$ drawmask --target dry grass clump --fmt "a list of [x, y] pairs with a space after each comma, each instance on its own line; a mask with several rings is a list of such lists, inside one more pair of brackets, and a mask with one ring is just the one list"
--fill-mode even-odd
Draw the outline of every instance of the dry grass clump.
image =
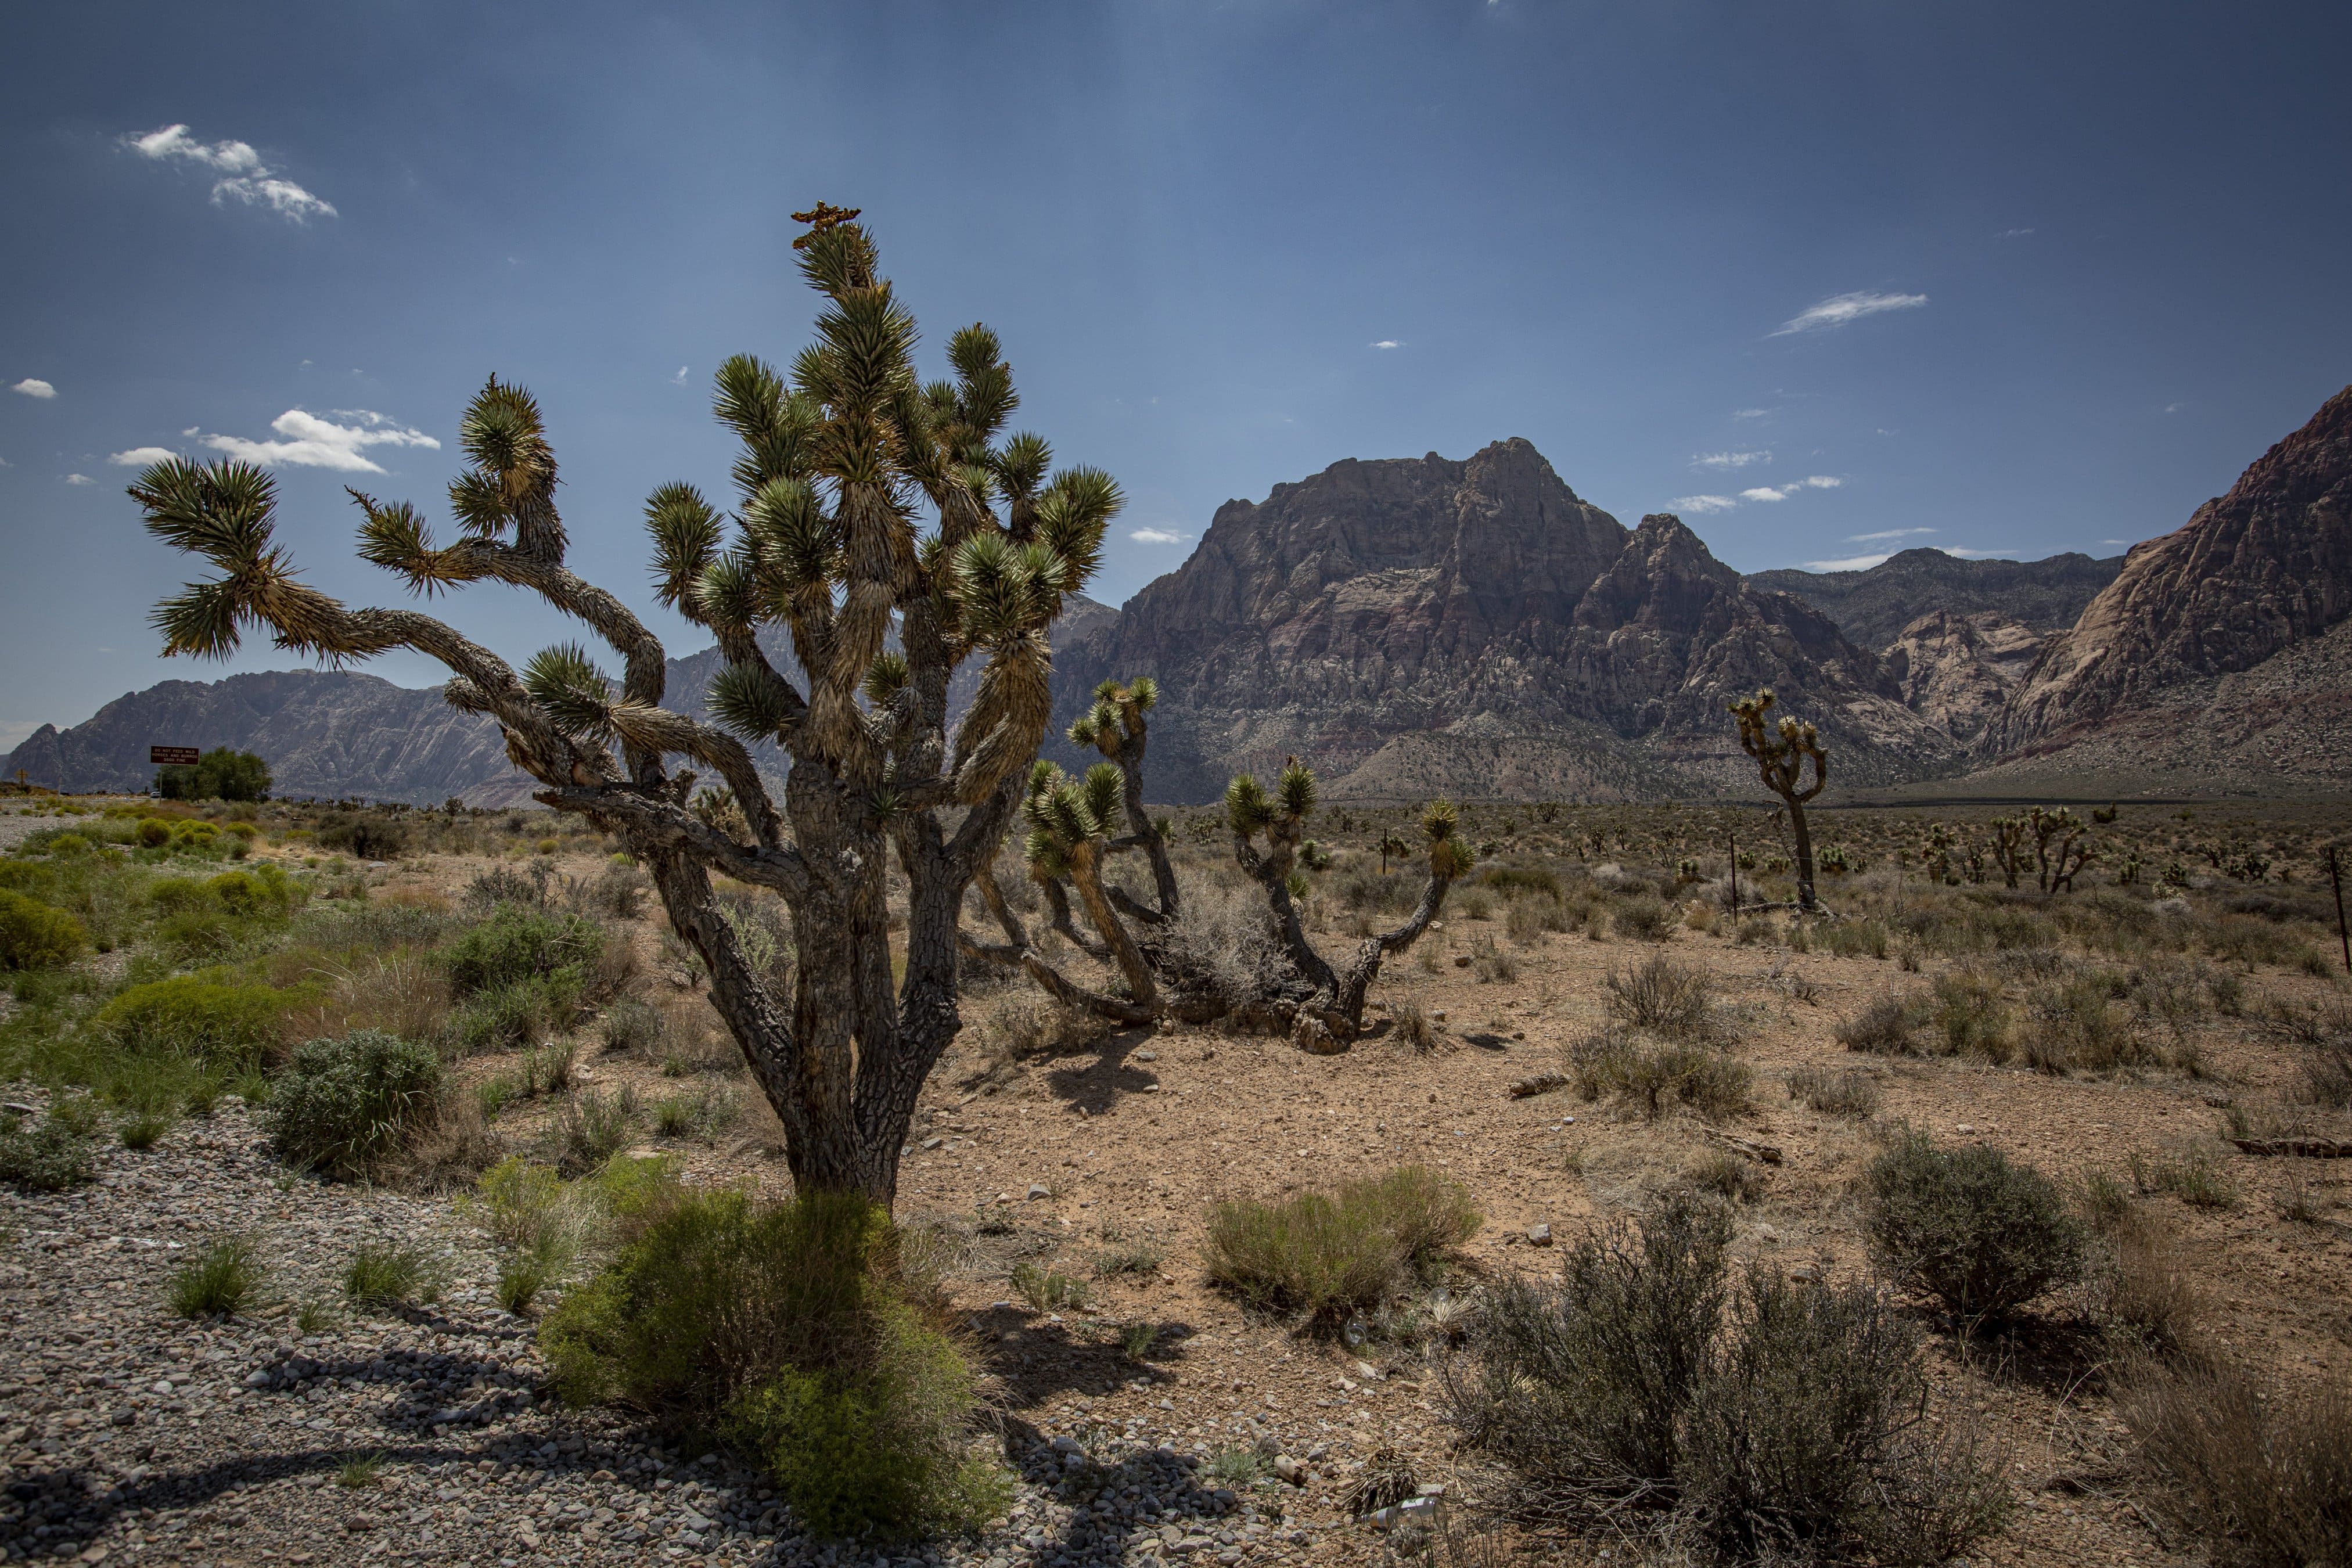
[[1504, 1472], [1506, 1506], [1526, 1520], [1620, 1532], [1642, 1517], [1704, 1555], [1737, 1560], [1940, 1563], [1998, 1527], [2008, 1505], [1998, 1457], [1923, 1418], [1928, 1393], [1917, 1339], [1878, 1291], [1864, 1284], [1799, 1285], [1759, 1265], [1733, 1282], [1726, 1253], [1731, 1226], [1719, 1204], [1681, 1194], [1643, 1219], [1610, 1226], [1570, 1249], [1557, 1284], [1512, 1279], [1491, 1294], [1467, 1353], [1440, 1365], [1450, 1413], [1468, 1444]]
[[2116, 1003], [2117, 977], [2095, 973], [2074, 975], [2063, 982], [2038, 988], [2032, 999], [2022, 1053], [2029, 1067], [2058, 1076], [2072, 1070], [2100, 1071], [2157, 1065], [2162, 1058]]
[[1762, 1196], [1769, 1184], [1767, 1174], [1741, 1155], [1720, 1150], [1707, 1154], [1684, 1174], [1683, 1183], [1696, 1192], [1708, 1194], [1733, 1204], [1752, 1204]]
[[1880, 1101], [1879, 1090], [1868, 1077], [1854, 1071], [1835, 1072], [1824, 1068], [1807, 1067], [1790, 1071], [1785, 1083], [1790, 1099], [1801, 1101], [1816, 1112], [1865, 1118], [1874, 1113]]
[[2187, 1254], [2171, 1226], [2129, 1204], [2100, 1220], [2103, 1255], [2094, 1276], [2093, 1313], [2126, 1352], [2154, 1355], [2194, 1354], [2200, 1350], [2200, 1330], [2208, 1304], [2193, 1279]]
[[2135, 1368], [2117, 1392], [2116, 1407], [2148, 1462], [2177, 1488], [2176, 1504], [2215, 1544], [2224, 1560], [2278, 1568], [2352, 1562], [2352, 1400], [2342, 1384], [2331, 1383], [2296, 1395], [2265, 1388], [2244, 1372], [2221, 1363], [2166, 1364], [2145, 1361]]
[[1652, 1044], [1622, 1031], [1610, 1029], [1570, 1047], [1566, 1054], [1570, 1075], [1579, 1095], [1591, 1102], [1612, 1095], [1633, 1104], [1647, 1120], [1656, 1120], [1674, 1103], [1688, 1106], [1708, 1121], [1720, 1121], [1737, 1115], [1748, 1108], [1753, 1075], [1748, 1066], [1706, 1044], [1685, 1040]]
[[2207, 1145], [2191, 1145], [2168, 1154], [2151, 1157], [2134, 1152], [2128, 1160], [2135, 1188], [2143, 1195], [2168, 1194], [2195, 1208], [2227, 1209], [2236, 1206], [2236, 1186], [2222, 1168], [2216, 1152]]
[[1519, 974], [1518, 961], [1507, 951], [1499, 947], [1490, 936], [1482, 933], [1473, 938], [1471, 953], [1475, 978], [1483, 984], [1516, 982]]
[[1677, 922], [1677, 910], [1654, 894], [1638, 894], [1616, 902], [1611, 917], [1612, 928], [1618, 934], [1640, 941], [1664, 942], [1670, 939]]
[[1240, 880], [1234, 879], [1202, 877], [1184, 879], [1180, 914], [1159, 931], [1162, 959], [1171, 970], [1186, 977], [1186, 986], [1235, 1005], [1269, 994], [1286, 969], [1286, 960], [1272, 923], [1263, 891]]
[[1391, 1014], [1391, 1036], [1419, 1053], [1425, 1054], [1434, 1049], [1438, 1042], [1438, 1029], [1419, 1004], [1408, 1001], [1397, 1005]]
[[991, 996], [981, 1013], [977, 1026], [982, 1051], [994, 1072], [1008, 1074], [1027, 1059], [1086, 1047], [1102, 1037], [1104, 1026], [1097, 1019], [1024, 984], [1006, 988]]
[[1838, 1023], [1833, 1035], [1847, 1050], [1880, 1054], [1913, 1054], [1916, 1005], [1911, 999], [1885, 993], [1867, 1003], [1859, 1013]]
[[1327, 1326], [1353, 1312], [1380, 1306], [1408, 1281], [1433, 1279], [1449, 1253], [1475, 1234], [1482, 1220], [1463, 1187], [1417, 1165], [1342, 1185], [1335, 1194], [1307, 1193], [1274, 1205], [1245, 1200], [1221, 1202], [1211, 1209], [1205, 1254], [1209, 1278], [1254, 1305], [1303, 1312], [1314, 1322]]
[[1712, 1017], [1712, 988], [1706, 973], [1659, 953], [1624, 971], [1611, 971], [1605, 980], [1611, 1015], [1625, 1025], [1673, 1037], [1695, 1038], [1706, 1034]]

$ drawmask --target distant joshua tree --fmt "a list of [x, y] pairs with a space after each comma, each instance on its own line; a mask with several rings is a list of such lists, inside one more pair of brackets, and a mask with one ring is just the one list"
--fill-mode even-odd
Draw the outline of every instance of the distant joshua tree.
[[[282, 646], [339, 663], [411, 647], [449, 668], [448, 701], [498, 719], [512, 762], [541, 784], [534, 798], [614, 834], [649, 870], [672, 924], [709, 967], [712, 998], [780, 1121], [799, 1190], [853, 1191], [888, 1204], [919, 1089], [959, 1029], [956, 911], [1019, 807], [1050, 712], [1048, 628], [1095, 570], [1121, 493], [1108, 474], [1081, 467], [1049, 475], [1050, 448], [1035, 435], [1000, 436], [1018, 400], [995, 334], [975, 324], [948, 339], [951, 379], [922, 384], [913, 363], [916, 331], [855, 212], [823, 206], [797, 216], [802, 275], [824, 297], [814, 339], [784, 374], [746, 354], [717, 373], [716, 414], [740, 440], [732, 520], [684, 482], [661, 486], [646, 503], [658, 598], [714, 635], [728, 663], [709, 691], [715, 725], [663, 708], [664, 647], [621, 601], [569, 569], [554, 453], [535, 400], [493, 377], [466, 410], [459, 438], [471, 465], [448, 488], [462, 538], [436, 547], [415, 509], [361, 495], [360, 552], [425, 596], [487, 579], [531, 591], [606, 642], [623, 667], [617, 685], [577, 643], [547, 648], [520, 672], [441, 621], [409, 609], [352, 608], [301, 582], [273, 535], [276, 496], [268, 476], [239, 462], [155, 464], [131, 488], [154, 535], [218, 568], [155, 612], [167, 653], [226, 656], [247, 626], [267, 627]], [[713, 890], [713, 873], [780, 894], [793, 917], [790, 987], [762, 974]], [[744, 740], [775, 741], [792, 760], [780, 813]], [[968, 658], [982, 661], [976, 700], [960, 725], [946, 721], [950, 677]], [[908, 887], [904, 950], [894, 952], [884, 881], [895, 856]], [[672, 758], [717, 773], [733, 812], [693, 809], [695, 775]], [[806, 679], [788, 681], [757, 640], [763, 627], [786, 634]], [[921, 531], [915, 507], [928, 501], [938, 525]]]
[[[1826, 759], [1814, 725], [1783, 715], [1774, 728], [1766, 720], [1777, 699], [1769, 689], [1731, 704], [1743, 748], [1756, 761], [1762, 782], [1786, 803], [1794, 842], [1800, 905], [1809, 910], [1816, 908], [1814, 855], [1803, 805], [1820, 795], [1826, 780]], [[1801, 784], [1806, 759], [1812, 763], [1811, 785]]]

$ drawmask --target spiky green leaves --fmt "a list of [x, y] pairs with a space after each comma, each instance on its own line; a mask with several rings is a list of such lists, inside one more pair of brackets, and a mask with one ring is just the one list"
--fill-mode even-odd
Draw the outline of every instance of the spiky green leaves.
[[835, 520], [826, 514], [813, 489], [805, 480], [777, 479], [763, 483], [745, 510], [744, 531], [761, 579], [786, 614], [792, 602], [810, 594], [827, 594], [842, 569], [840, 530]]
[[657, 599], [665, 607], [694, 614], [691, 598], [693, 584], [715, 559], [722, 541], [720, 519], [694, 486], [681, 482], [660, 485], [648, 499], [644, 512], [654, 547], [653, 578]]
[[798, 700], [773, 673], [751, 664], [730, 665], [714, 677], [706, 697], [707, 708], [713, 720], [721, 727], [747, 740], [773, 740], [799, 715]]
[[1022, 810], [1030, 828], [1024, 841], [1024, 858], [1034, 876], [1046, 880], [1068, 875], [1072, 858], [1083, 844], [1100, 842], [1119, 823], [1123, 785], [1115, 766], [1097, 763], [1080, 778], [1073, 781], [1052, 763], [1042, 761], [1034, 765]]
[[1262, 831], [1275, 817], [1275, 806], [1254, 775], [1244, 773], [1234, 777], [1229, 784], [1225, 795], [1226, 815], [1229, 826], [1235, 834], [1246, 837]]
[[730, 473], [744, 498], [753, 497], [767, 481], [779, 479], [805, 479], [813, 470], [813, 442], [822, 422], [822, 411], [807, 400], [792, 395], [778, 372], [754, 355], [739, 354], [723, 363], [716, 376], [715, 409], [720, 420], [735, 431], [746, 447]]
[[1103, 539], [1108, 523], [1124, 505], [1124, 497], [1116, 482], [1101, 470], [1083, 467], [1061, 471], [1035, 506], [1035, 538], [1065, 563], [1059, 588], [1065, 594], [1078, 592], [1101, 565]]
[[1422, 830], [1429, 843], [1436, 844], [1454, 836], [1458, 829], [1459, 816], [1457, 807], [1450, 800], [1439, 798], [1430, 802], [1424, 808], [1421, 819]]
[[556, 463], [538, 404], [526, 390], [491, 377], [471, 402], [459, 425], [459, 446], [475, 468], [450, 487], [452, 507], [469, 531], [481, 538], [497, 538], [509, 523], [546, 524], [557, 476]]
[[448, 552], [436, 550], [422, 517], [408, 502], [381, 506], [370, 496], [347, 487], [347, 492], [362, 510], [365, 519], [360, 531], [359, 553], [365, 561], [400, 574], [412, 594], [428, 596], [444, 587], [476, 580], [483, 574], [473, 553], [463, 549]]
[[1288, 760], [1278, 780], [1276, 795], [1279, 809], [1284, 816], [1300, 821], [1312, 815], [1317, 805], [1317, 782], [1311, 769], [1293, 757]]
[[952, 588], [958, 626], [973, 645], [1000, 647], [1027, 633], [1044, 630], [1058, 612], [1066, 568], [1061, 559], [1041, 545], [1018, 546], [997, 532], [986, 532], [968, 539], [954, 552]]
[[1031, 432], [1021, 432], [1009, 438], [989, 461], [1007, 499], [1015, 504], [1016, 511], [1033, 502], [1044, 483], [1051, 464], [1051, 447], [1042, 437]]
[[525, 688], [559, 730], [575, 739], [600, 743], [611, 736], [614, 686], [578, 644], [566, 642], [542, 650], [529, 661], [521, 675]]
[[224, 460], [206, 466], [175, 458], [145, 468], [127, 492], [143, 508], [146, 527], [152, 535], [181, 551], [204, 556], [224, 574], [220, 580], [187, 584], [183, 593], [161, 603], [150, 621], [164, 640], [166, 653], [224, 656], [238, 647], [242, 619], [256, 613], [257, 602], [290, 580], [290, 567], [282, 552], [273, 544], [275, 483], [255, 466]]
[[863, 689], [868, 700], [877, 708], [887, 706], [895, 695], [908, 684], [910, 678], [909, 664], [903, 653], [896, 650], [886, 650], [874, 658], [865, 679]]
[[761, 609], [761, 587], [754, 563], [746, 550], [730, 550], [710, 562], [695, 579], [691, 588], [692, 617], [716, 629], [745, 631], [758, 621]]
[[1476, 854], [1466, 842], [1456, 834], [1432, 843], [1429, 852], [1429, 868], [1432, 876], [1444, 881], [1453, 881], [1466, 874], [1475, 863]]
[[1110, 758], [1117, 760], [1129, 746], [1145, 738], [1148, 729], [1143, 715], [1156, 703], [1157, 685], [1147, 676], [1125, 686], [1115, 679], [1106, 679], [1096, 689], [1094, 705], [1074, 723], [1066, 733], [1074, 744], [1095, 747]]

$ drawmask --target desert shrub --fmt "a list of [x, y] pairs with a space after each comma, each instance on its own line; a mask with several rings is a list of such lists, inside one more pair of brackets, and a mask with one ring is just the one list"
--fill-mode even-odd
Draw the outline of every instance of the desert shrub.
[[0, 1112], [0, 1181], [30, 1192], [58, 1192], [86, 1184], [96, 1177], [96, 1158], [90, 1137], [67, 1119], [58, 1117], [24, 1118], [14, 1112]]
[[1270, 994], [1289, 966], [1273, 926], [1264, 894], [1252, 886], [1202, 879], [1185, 881], [1179, 916], [1160, 931], [1162, 959], [1192, 987], [1234, 1006]]
[[641, 1111], [634, 1090], [626, 1086], [608, 1095], [578, 1091], [563, 1102], [549, 1132], [550, 1152], [559, 1168], [569, 1174], [580, 1174], [598, 1169], [628, 1143]]
[[250, 1237], [227, 1237], [196, 1247], [172, 1272], [165, 1287], [172, 1310], [184, 1318], [234, 1315], [259, 1295], [263, 1274], [257, 1247]]
[[2279, 1568], [2352, 1561], [2352, 1403], [2341, 1384], [2326, 1384], [2297, 1394], [2264, 1388], [2245, 1373], [2224, 1364], [2202, 1363], [2178, 1365], [2141, 1363], [2117, 1394], [2117, 1409], [2150, 1463], [2174, 1483], [2181, 1510], [2215, 1542], [2224, 1559]]
[[157, 793], [165, 800], [217, 799], [236, 802], [257, 802], [266, 799], [273, 779], [265, 760], [254, 753], [220, 746], [202, 753], [194, 765], [168, 765], [158, 769], [154, 783]]
[[1877, 1289], [1858, 1281], [1811, 1287], [1752, 1265], [1735, 1297], [1730, 1324], [1693, 1393], [1677, 1479], [1682, 1506], [1719, 1554], [1739, 1561], [1871, 1560], [1882, 1563], [1941, 1563], [2002, 1524], [2010, 1500], [1998, 1467], [1964, 1437], [1952, 1442], [1922, 1419], [1928, 1393], [1917, 1338]]
[[2021, 1051], [2027, 1063], [2037, 1070], [2059, 1075], [2074, 1069], [2095, 1071], [2149, 1065], [2157, 1056], [2113, 1001], [2113, 985], [2107, 976], [2082, 973], [2058, 984], [2042, 987], [2034, 995]]
[[1612, 925], [1616, 933], [1640, 941], [1664, 942], [1670, 938], [1676, 923], [1676, 912], [1673, 907], [1654, 895], [1643, 894], [1618, 900], [1612, 913]]
[[567, 1026], [577, 1012], [580, 993], [575, 976], [569, 973], [516, 982], [470, 995], [451, 1013], [448, 1025], [451, 1038], [461, 1051], [469, 1054], [543, 1042]]
[[688, 1194], [672, 1187], [646, 1205], [614, 1263], [554, 1309], [541, 1332], [560, 1390], [572, 1402], [615, 1401], [695, 1429], [719, 1431], [765, 1468], [805, 1525], [819, 1535], [890, 1534], [977, 1523], [1003, 1500], [1002, 1479], [967, 1447], [974, 1376], [925, 1302], [906, 1283], [887, 1215], [854, 1194], [814, 1194], [768, 1207], [738, 1192]]
[[1274, 1204], [1244, 1200], [1221, 1202], [1211, 1209], [1206, 1257], [1209, 1278], [1255, 1305], [1297, 1310], [1323, 1324], [1384, 1301], [1409, 1279], [1432, 1277], [1448, 1252], [1475, 1234], [1481, 1221], [1465, 1189], [1421, 1167], [1410, 1166], [1343, 1185], [1334, 1194], [1307, 1193]]
[[1675, 1102], [1689, 1106], [1709, 1121], [1738, 1114], [1748, 1103], [1753, 1071], [1744, 1063], [1699, 1041], [1675, 1041], [1653, 1045], [1627, 1033], [1612, 1030], [1591, 1037], [1569, 1047], [1566, 1065], [1577, 1093], [1589, 1101], [1613, 1095], [1633, 1103], [1648, 1119], [1656, 1120]]
[[70, 963], [80, 954], [88, 941], [86, 930], [76, 917], [16, 892], [0, 889], [0, 969], [17, 970], [53, 968]]
[[1506, 911], [1506, 928], [1510, 939], [1523, 945], [1533, 945], [1548, 931], [1560, 931], [1568, 929], [1569, 920], [1563, 902], [1557, 895], [1547, 893], [1531, 893], [1511, 899]]
[[1865, 1228], [1874, 1256], [1890, 1275], [1937, 1299], [1966, 1326], [2011, 1314], [2055, 1287], [2072, 1283], [2082, 1275], [2084, 1247], [2084, 1232], [2055, 1186], [2032, 1167], [2012, 1163], [2000, 1151], [1982, 1146], [1940, 1149], [1924, 1133], [1906, 1132], [1871, 1163], [1861, 1181]]
[[601, 1033], [604, 1049], [614, 1052], [624, 1052], [651, 1057], [657, 1048], [667, 1029], [661, 1012], [643, 1001], [624, 1000], [607, 1011], [602, 1022]]
[[1751, 1204], [1761, 1196], [1769, 1184], [1766, 1175], [1744, 1157], [1729, 1152], [1718, 1151], [1702, 1156], [1697, 1163], [1684, 1173], [1683, 1182], [1694, 1191], [1714, 1195], [1732, 1204]]
[[1558, 1283], [1509, 1279], [1491, 1293], [1465, 1359], [1444, 1367], [1444, 1385], [1451, 1415], [1470, 1446], [1484, 1451], [1511, 1473], [1516, 1510], [1532, 1517], [1583, 1522], [1621, 1506], [1669, 1506], [1681, 1458], [1685, 1410], [1700, 1377], [1727, 1300], [1724, 1255], [1732, 1226], [1719, 1205], [1677, 1194], [1642, 1222], [1621, 1221], [1583, 1238], [1567, 1252]]
[[2222, 1209], [2233, 1207], [2237, 1200], [2235, 1186], [2221, 1167], [2211, 1147], [2193, 1144], [2175, 1153], [2150, 1158], [2136, 1152], [2129, 1156], [2129, 1166], [2136, 1187], [2142, 1195], [2169, 1194], [2194, 1207]]
[[1091, 1290], [1084, 1280], [1028, 1259], [1016, 1264], [1009, 1275], [1012, 1285], [1035, 1311], [1046, 1311], [1083, 1309], [1091, 1301]]
[[179, 975], [127, 988], [97, 1011], [92, 1019], [94, 1028], [124, 1050], [174, 1052], [224, 1067], [255, 1062], [268, 1057], [278, 1046], [282, 1016], [291, 997], [263, 984]]
[[1483, 921], [1491, 921], [1496, 906], [1495, 898], [1481, 887], [1472, 886], [1463, 889], [1453, 897], [1453, 912], [1457, 919]]
[[736, 1091], [723, 1084], [706, 1084], [691, 1093], [669, 1097], [656, 1102], [652, 1110], [656, 1132], [660, 1136], [715, 1141], [740, 1120], [742, 1107]]
[[2014, 1052], [2010, 1037], [2010, 1014], [1998, 982], [1974, 969], [1956, 968], [1935, 977], [1928, 1000], [1928, 1022], [1938, 1037], [1940, 1049], [1947, 1055], [1975, 1054], [1998, 1063], [2006, 1062]]
[[356, 1247], [343, 1272], [343, 1289], [346, 1300], [357, 1306], [378, 1308], [436, 1300], [442, 1285], [436, 1261], [422, 1247], [410, 1244], [370, 1241]]
[[1513, 982], [1517, 979], [1519, 972], [1517, 959], [1496, 943], [1491, 936], [1482, 933], [1473, 938], [1472, 953], [1474, 973], [1480, 983]]
[[2128, 1208], [2103, 1226], [2104, 1256], [2100, 1258], [2094, 1298], [2097, 1318], [2124, 1350], [2156, 1354], [2174, 1354], [2195, 1347], [2206, 1305], [2193, 1280], [2187, 1256], [2170, 1229], [2147, 1215]]
[[272, 1092], [267, 1114], [278, 1154], [298, 1166], [343, 1177], [365, 1173], [397, 1154], [435, 1119], [443, 1079], [439, 1061], [431, 1047], [376, 1031], [361, 1030], [338, 1037], [315, 1039], [296, 1047], [290, 1066]]
[[1104, 1026], [1091, 1016], [1025, 985], [1003, 991], [990, 998], [978, 1019], [978, 1037], [983, 1052], [992, 1063], [1003, 1068], [1031, 1058], [1082, 1048], [1101, 1038]]
[[1885, 926], [1876, 920], [1865, 919], [1857, 921], [1842, 921], [1826, 923], [1819, 931], [1819, 940], [1829, 952], [1840, 957], [1867, 956], [1879, 959], [1886, 958], [1889, 949], [1889, 938]]
[[1433, 1049], [1437, 1042], [1437, 1029], [1424, 1010], [1416, 1003], [1408, 1001], [1397, 1005], [1392, 1013], [1391, 1035], [1418, 1052], [1425, 1053]]
[[406, 825], [395, 816], [369, 811], [339, 812], [316, 831], [316, 842], [322, 848], [347, 853], [360, 861], [388, 861], [400, 856], [408, 847], [411, 838]]
[[1909, 999], [1885, 993], [1869, 1001], [1860, 1012], [1835, 1026], [1834, 1036], [1847, 1050], [1885, 1054], [1908, 1054], [1913, 1048], [1915, 1011]]
[[1876, 1110], [1880, 1097], [1876, 1086], [1864, 1075], [1853, 1071], [1838, 1072], [1810, 1067], [1792, 1070], [1786, 1080], [1789, 1098], [1801, 1101], [1818, 1112], [1866, 1118]]
[[604, 933], [596, 922], [583, 916], [550, 913], [515, 905], [501, 905], [481, 924], [453, 943], [446, 953], [451, 985], [461, 997], [537, 981], [569, 981], [575, 989], [583, 987], [604, 946]]
[[463, 896], [466, 907], [478, 916], [486, 916], [505, 904], [537, 909], [546, 904], [548, 881], [544, 873], [536, 878], [504, 865], [496, 865], [476, 874], [469, 881]]
[[1706, 1032], [1710, 1019], [1712, 1002], [1711, 987], [1706, 973], [1659, 953], [1625, 971], [1610, 971], [1605, 981], [1611, 1014], [1627, 1025], [1672, 1037], [1694, 1037]]

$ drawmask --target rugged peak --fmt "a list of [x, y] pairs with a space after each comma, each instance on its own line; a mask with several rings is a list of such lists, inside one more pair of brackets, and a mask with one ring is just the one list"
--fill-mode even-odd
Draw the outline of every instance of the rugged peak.
[[2177, 531], [2133, 549], [2116, 581], [2087, 605], [2074, 628], [2054, 637], [1988, 737], [1997, 752], [2035, 747], [2135, 707], [2163, 689], [2251, 668], [2300, 641], [2317, 637], [2352, 612], [2352, 386], [2333, 396], [2308, 422], [2251, 465], [2227, 494], [2206, 503]]

